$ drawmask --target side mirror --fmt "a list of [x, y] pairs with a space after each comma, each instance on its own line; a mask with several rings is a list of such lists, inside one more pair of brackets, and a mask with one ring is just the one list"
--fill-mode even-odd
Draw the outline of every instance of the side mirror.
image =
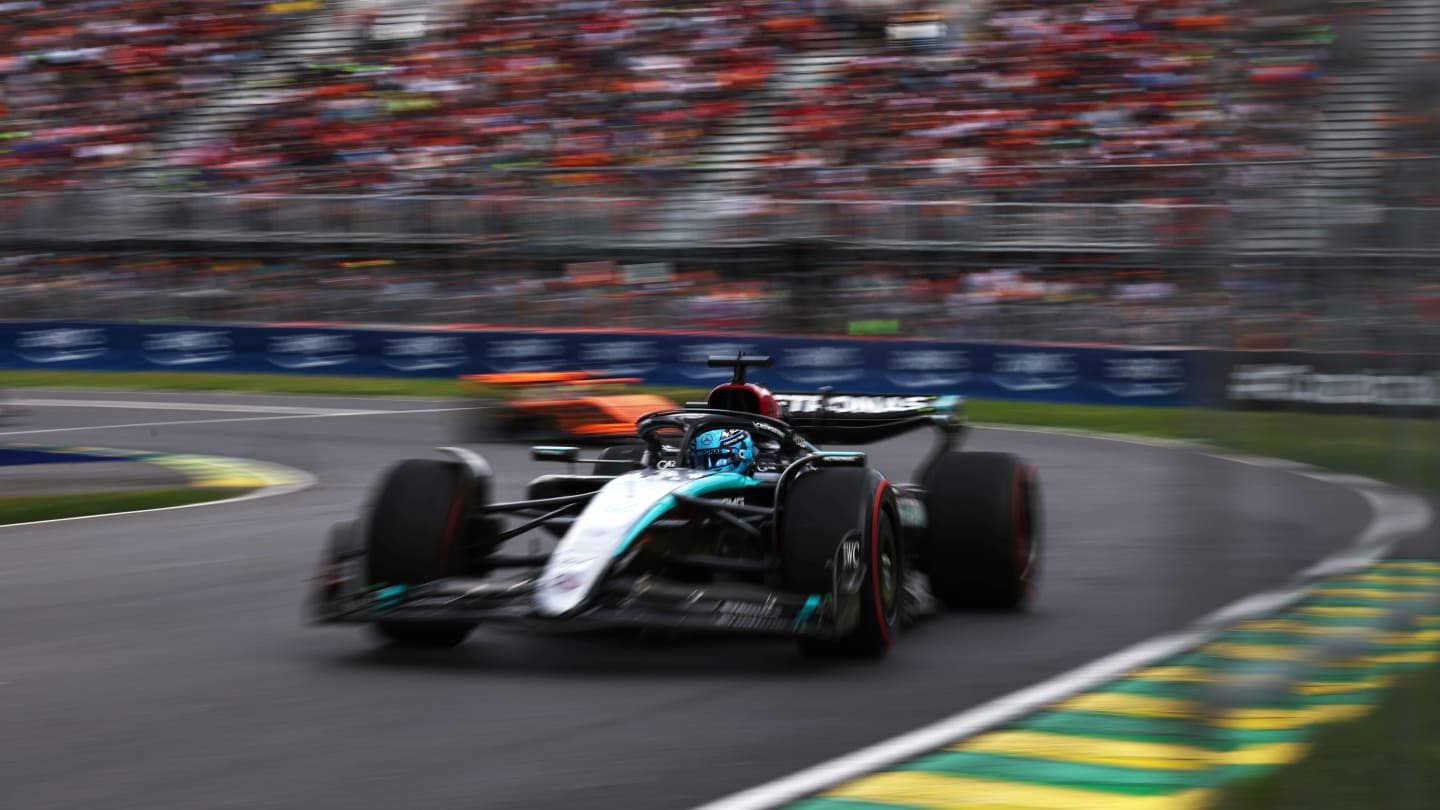
[[558, 461], [574, 464], [579, 458], [581, 448], [572, 446], [532, 446], [531, 451], [531, 459], [537, 461]]

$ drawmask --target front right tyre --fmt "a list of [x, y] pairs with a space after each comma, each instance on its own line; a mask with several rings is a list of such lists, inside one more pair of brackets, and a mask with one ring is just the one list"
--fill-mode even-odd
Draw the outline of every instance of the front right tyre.
[[[904, 551], [897, 523], [898, 510], [890, 483], [876, 470], [859, 467], [822, 468], [800, 475], [787, 487], [779, 529], [782, 586], [789, 592], [831, 597], [838, 604], [854, 599], [859, 614], [853, 625], [834, 638], [801, 638], [798, 643], [804, 655], [826, 657], [880, 658], [890, 650], [898, 633], [904, 577]], [[854, 556], [857, 570], [864, 572], [853, 594], [836, 593], [837, 571], [847, 553]]]
[[1033, 469], [1012, 454], [988, 452], [949, 452], [936, 459], [924, 477], [927, 526], [919, 557], [922, 570], [928, 575], [933, 594], [951, 609], [1021, 610], [1033, 603], [1041, 558], [1042, 521], [1039, 480]]

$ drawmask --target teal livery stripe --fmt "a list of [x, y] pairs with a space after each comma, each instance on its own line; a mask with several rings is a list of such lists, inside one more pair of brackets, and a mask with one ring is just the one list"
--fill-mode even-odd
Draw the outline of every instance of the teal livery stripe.
[[758, 485], [758, 481], [742, 474], [729, 472], [717, 472], [715, 474], [687, 481], [668, 494], [657, 500], [641, 517], [627, 533], [624, 539], [611, 555], [617, 557], [624, 553], [634, 542], [642, 534], [657, 520], [676, 506], [675, 496], [700, 497], [720, 491], [743, 489]]

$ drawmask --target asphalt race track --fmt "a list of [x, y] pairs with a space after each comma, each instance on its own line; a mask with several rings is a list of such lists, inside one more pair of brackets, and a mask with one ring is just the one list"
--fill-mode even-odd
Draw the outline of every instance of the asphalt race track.
[[[1028, 615], [948, 615], [907, 632], [890, 658], [880, 663], [808, 662], [788, 642], [538, 636], [484, 629], [453, 653], [403, 653], [378, 647], [360, 630], [302, 626], [302, 592], [327, 526], [353, 514], [379, 472], [391, 462], [448, 442], [446, 402], [134, 393], [85, 394], [50, 391], [26, 396], [139, 402], [123, 407], [36, 407], [23, 420], [0, 425], [0, 439], [240, 456], [285, 464], [314, 473], [319, 484], [301, 493], [228, 505], [0, 529], [0, 805], [16, 808], [385, 808], [608, 808], [681, 810], [889, 737], [1059, 673], [1277, 583], [1349, 540], [1370, 518], [1367, 505], [1348, 490], [1278, 471], [1230, 463], [1185, 450], [1011, 431], [976, 431], [970, 447], [1016, 451], [1039, 465], [1045, 490], [1048, 547], [1039, 605]], [[530, 461], [524, 446], [483, 447], [501, 477], [500, 497], [518, 496], [529, 477], [555, 468]], [[906, 479], [929, 437], [914, 436], [872, 447], [874, 465]], [[223, 403], [224, 411], [141, 409], [142, 402]], [[338, 416], [283, 412], [291, 407], [392, 412]], [[283, 410], [243, 414], [236, 405], [277, 406]]]

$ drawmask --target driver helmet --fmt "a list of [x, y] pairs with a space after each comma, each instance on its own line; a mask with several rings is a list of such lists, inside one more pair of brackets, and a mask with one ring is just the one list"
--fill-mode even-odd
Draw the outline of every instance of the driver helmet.
[[692, 441], [690, 449], [690, 463], [693, 468], [703, 470], [745, 473], [753, 466], [756, 454], [754, 442], [747, 430], [733, 429], [712, 429], [697, 435]]

